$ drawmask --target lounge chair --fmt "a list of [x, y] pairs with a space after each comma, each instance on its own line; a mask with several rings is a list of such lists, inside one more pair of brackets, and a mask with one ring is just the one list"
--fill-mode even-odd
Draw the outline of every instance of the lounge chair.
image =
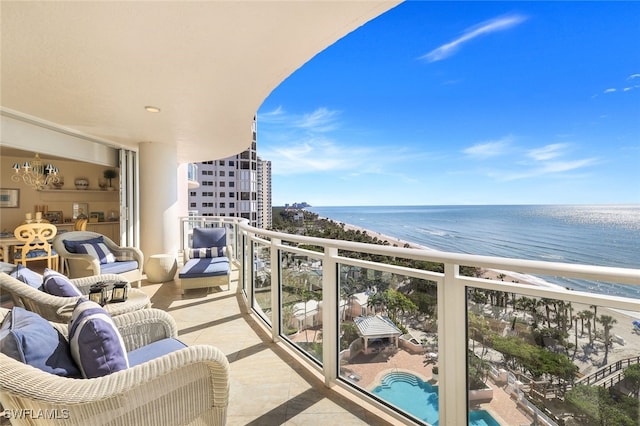
[[[144, 263], [144, 255], [137, 247], [121, 247], [104, 235], [89, 231], [71, 231], [56, 235], [53, 241], [53, 247], [63, 259], [69, 278], [78, 278], [102, 274], [112, 273], [120, 275], [123, 279], [139, 287], [142, 277], [142, 271]], [[104, 244], [110, 253], [105, 256], [104, 250], [83, 250], [79, 246], [95, 245], [100, 243]], [[113, 259], [107, 255], [112, 253]]]
[[180, 270], [178, 275], [183, 292], [188, 289], [201, 288], [206, 288], [226, 285], [228, 290], [230, 287], [230, 272], [231, 274], [230, 261], [228, 255], [230, 249], [227, 245], [226, 232], [226, 228], [193, 228], [192, 246], [185, 248], [185, 264]]

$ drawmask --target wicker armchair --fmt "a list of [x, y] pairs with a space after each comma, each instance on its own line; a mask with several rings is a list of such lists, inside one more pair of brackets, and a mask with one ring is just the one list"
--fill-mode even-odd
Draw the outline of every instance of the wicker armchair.
[[[72, 379], [48, 373], [0, 354], [0, 403], [5, 410], [35, 413], [55, 413], [54, 419], [40, 418], [35, 422], [39, 425], [131, 425], [188, 424], [225, 425], [229, 392], [229, 366], [225, 355], [216, 347], [205, 345], [187, 347], [125, 370], [94, 379]], [[165, 312], [154, 308], [112, 317], [121, 334], [128, 351], [135, 349], [164, 338], [177, 336], [177, 328], [174, 320]], [[32, 419], [28, 417], [24, 419], [11, 418], [12, 424], [31, 424]], [[67, 337], [67, 326], [54, 323], [54, 327]], [[10, 310], [0, 308], [0, 322]]]
[[[95, 232], [87, 231], [71, 231], [56, 235], [52, 243], [53, 247], [62, 259], [67, 270], [67, 275], [71, 278], [78, 278], [108, 273], [117, 273], [124, 279], [139, 286], [142, 275], [142, 271], [144, 264], [144, 256], [141, 250], [135, 247], [122, 247], [118, 245], [110, 239], [103, 235]], [[118, 267], [119, 261], [113, 264], [101, 265], [98, 259], [88, 254], [70, 253], [65, 246], [64, 241], [79, 241], [92, 239], [102, 237], [104, 243], [118, 259], [126, 259], [130, 261], [136, 261], [138, 265], [124, 271], [104, 271], [105, 267]]]
[[[9, 294], [13, 301], [14, 305], [36, 313], [49, 321], [66, 323], [69, 318], [60, 308], [72, 306], [77, 302], [80, 297], [62, 297], [49, 294], [35, 288], [3, 272], [0, 272], [0, 294]], [[122, 279], [119, 275], [113, 274], [96, 275], [96, 276], [74, 279], [70, 280], [80, 291], [83, 295], [87, 295], [91, 286], [102, 281], [121, 281]], [[128, 311], [142, 308], [133, 304], [119, 303], [111, 303], [105, 305], [105, 309], [112, 315], [119, 315]], [[145, 295], [142, 290], [128, 288], [130, 298], [132, 294], [136, 294], [136, 298], [141, 299], [140, 295]], [[148, 307], [151, 303], [145, 303], [143, 307]]]

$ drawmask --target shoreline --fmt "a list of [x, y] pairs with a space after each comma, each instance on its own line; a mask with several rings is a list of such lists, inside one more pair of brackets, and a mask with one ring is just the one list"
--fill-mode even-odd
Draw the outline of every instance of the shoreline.
[[[632, 325], [632, 321], [640, 318], [640, 312], [627, 311], [602, 306], [598, 306], [598, 315], [610, 315], [616, 322], [610, 334], [617, 337], [617, 341], [613, 342], [608, 357], [608, 363], [631, 357], [637, 356], [640, 351], [640, 333], [635, 332]], [[603, 359], [603, 345], [599, 340], [594, 344], [594, 348], [587, 348], [588, 340], [587, 334], [579, 330], [577, 339], [583, 352], [577, 352], [581, 354], [572, 361], [578, 366], [581, 374], [590, 374], [602, 367], [601, 363]], [[531, 275], [510, 271], [494, 269], [482, 269], [481, 278], [499, 281], [506, 281], [550, 288], [567, 289], [562, 286]], [[372, 237], [376, 237], [380, 240], [389, 242], [392, 246], [407, 247], [422, 250], [440, 251], [439, 250], [413, 243], [361, 227], [327, 218], [322, 218], [338, 224], [344, 224], [344, 229], [363, 232]], [[585, 310], [591, 310], [590, 306], [574, 304], [576, 313]], [[570, 330], [568, 341], [572, 342], [576, 339], [574, 330]], [[498, 278], [500, 274], [504, 274], [503, 279]]]

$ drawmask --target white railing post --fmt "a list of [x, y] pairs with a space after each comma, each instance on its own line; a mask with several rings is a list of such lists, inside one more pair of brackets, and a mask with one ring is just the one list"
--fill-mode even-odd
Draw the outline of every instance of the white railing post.
[[325, 256], [323, 260], [322, 293], [323, 347], [323, 369], [325, 380], [325, 386], [329, 387], [335, 384], [337, 377], [338, 361], [338, 321], [339, 309], [338, 264], [336, 260], [338, 253], [337, 248], [329, 247], [325, 247]]
[[254, 255], [253, 242], [250, 237], [250, 233], [247, 233], [245, 238], [246, 244], [245, 242], [246, 257], [242, 260], [248, 262], [245, 268], [247, 276], [246, 279], [246, 287], [248, 304], [250, 310], [254, 309], [255, 295], [254, 265], [253, 258]]
[[466, 301], [465, 286], [458, 281], [459, 265], [444, 263], [444, 280], [438, 286], [438, 337], [439, 395], [439, 425], [467, 425], [467, 383], [466, 327]]
[[280, 339], [281, 327], [281, 321], [280, 290], [281, 285], [280, 280], [280, 274], [279, 247], [281, 243], [281, 239], [271, 239], [270, 252], [270, 264], [271, 296], [271, 301], [272, 341], [276, 342]]

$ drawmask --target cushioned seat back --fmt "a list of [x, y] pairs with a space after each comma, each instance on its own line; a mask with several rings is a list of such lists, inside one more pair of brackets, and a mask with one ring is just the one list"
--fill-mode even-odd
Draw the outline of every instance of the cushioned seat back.
[[194, 228], [193, 233], [192, 248], [226, 247], [226, 228]]

